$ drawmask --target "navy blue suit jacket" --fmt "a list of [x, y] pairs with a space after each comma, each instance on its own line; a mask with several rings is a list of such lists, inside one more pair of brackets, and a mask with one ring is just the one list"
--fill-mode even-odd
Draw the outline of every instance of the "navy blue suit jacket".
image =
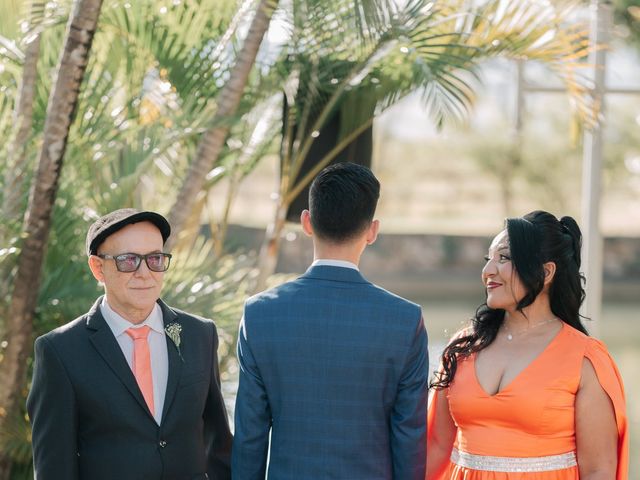
[[159, 301], [165, 325], [176, 322], [182, 326], [180, 352], [168, 337], [168, 379], [161, 424], [157, 424], [147, 406], [133, 374], [111, 330], [101, 314], [99, 298], [90, 311], [77, 319], [38, 338], [35, 344], [35, 363], [32, 387], [26, 404], [31, 421], [35, 476], [37, 480], [222, 480], [230, 478], [230, 459], [231, 437], [220, 387], [217, 353], [218, 339], [214, 323], [175, 309]]
[[298, 279], [253, 297], [247, 301], [239, 333], [238, 354], [241, 369], [235, 413], [235, 434], [232, 455], [232, 478], [240, 480], [264, 479], [267, 466], [267, 453], [270, 445], [268, 479], [423, 480], [425, 475], [426, 453], [426, 413], [428, 366], [427, 338], [420, 307], [370, 283], [355, 269], [329, 266], [314, 266]]

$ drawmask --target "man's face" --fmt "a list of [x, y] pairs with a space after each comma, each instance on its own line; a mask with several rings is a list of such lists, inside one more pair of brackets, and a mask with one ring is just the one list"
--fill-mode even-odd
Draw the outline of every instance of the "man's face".
[[[114, 259], [102, 259], [92, 255], [90, 259], [90, 266], [95, 278], [104, 284], [108, 303], [111, 308], [126, 319], [136, 323], [143, 321], [151, 311], [160, 294], [163, 282], [164, 273], [150, 271], [143, 259], [137, 271], [128, 273], [118, 271]], [[149, 222], [141, 222], [126, 226], [108, 237], [98, 248], [98, 253], [114, 256], [126, 253], [146, 254], [163, 252], [163, 244], [162, 235], [156, 226]]]

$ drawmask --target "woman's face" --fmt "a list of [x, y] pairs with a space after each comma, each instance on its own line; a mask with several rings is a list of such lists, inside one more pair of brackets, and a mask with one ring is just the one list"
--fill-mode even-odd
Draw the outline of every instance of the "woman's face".
[[524, 296], [526, 291], [512, 263], [508, 235], [505, 229], [495, 237], [490, 246], [487, 257], [485, 257], [486, 263], [482, 271], [482, 280], [487, 292], [487, 304], [490, 308], [497, 309], [503, 309], [507, 311], [515, 311], [517, 304]]

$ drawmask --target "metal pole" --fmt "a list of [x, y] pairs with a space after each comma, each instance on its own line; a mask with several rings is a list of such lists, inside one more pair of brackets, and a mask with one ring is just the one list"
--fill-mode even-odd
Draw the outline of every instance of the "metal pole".
[[593, 320], [589, 325], [590, 332], [594, 335], [598, 336], [602, 307], [602, 238], [600, 228], [600, 202], [602, 177], [602, 133], [604, 126], [604, 106], [606, 51], [603, 47], [607, 45], [612, 19], [612, 10], [610, 2], [593, 0], [590, 7], [592, 16], [590, 37], [591, 51], [588, 62], [594, 67], [593, 78], [593, 92], [596, 103], [600, 108], [600, 120], [593, 129], [585, 131], [584, 141], [582, 202], [582, 224], [584, 239], [582, 255], [586, 282], [586, 297], [582, 313]]
[[524, 68], [524, 60], [516, 60], [516, 98], [514, 119], [515, 121], [515, 133], [518, 138], [521, 136], [523, 123], [524, 109], [525, 102], [524, 95], [525, 91]]

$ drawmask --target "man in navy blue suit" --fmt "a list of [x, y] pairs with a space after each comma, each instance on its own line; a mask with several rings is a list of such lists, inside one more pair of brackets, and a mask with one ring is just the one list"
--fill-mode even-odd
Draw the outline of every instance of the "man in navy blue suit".
[[246, 303], [238, 341], [238, 354], [241, 370], [235, 414], [235, 435], [232, 451], [232, 477], [237, 480], [264, 479], [268, 467], [269, 480], [297, 480], [336, 479], [353, 480], [424, 479], [426, 458], [426, 412], [428, 365], [427, 338], [420, 307], [368, 282], [357, 270], [361, 254], [377, 237], [379, 222], [373, 219], [379, 195], [379, 182], [368, 168], [350, 163], [340, 163], [324, 169], [311, 184], [308, 209], [301, 213], [302, 228], [314, 241], [314, 262], [304, 275], [295, 280], [250, 298]]

